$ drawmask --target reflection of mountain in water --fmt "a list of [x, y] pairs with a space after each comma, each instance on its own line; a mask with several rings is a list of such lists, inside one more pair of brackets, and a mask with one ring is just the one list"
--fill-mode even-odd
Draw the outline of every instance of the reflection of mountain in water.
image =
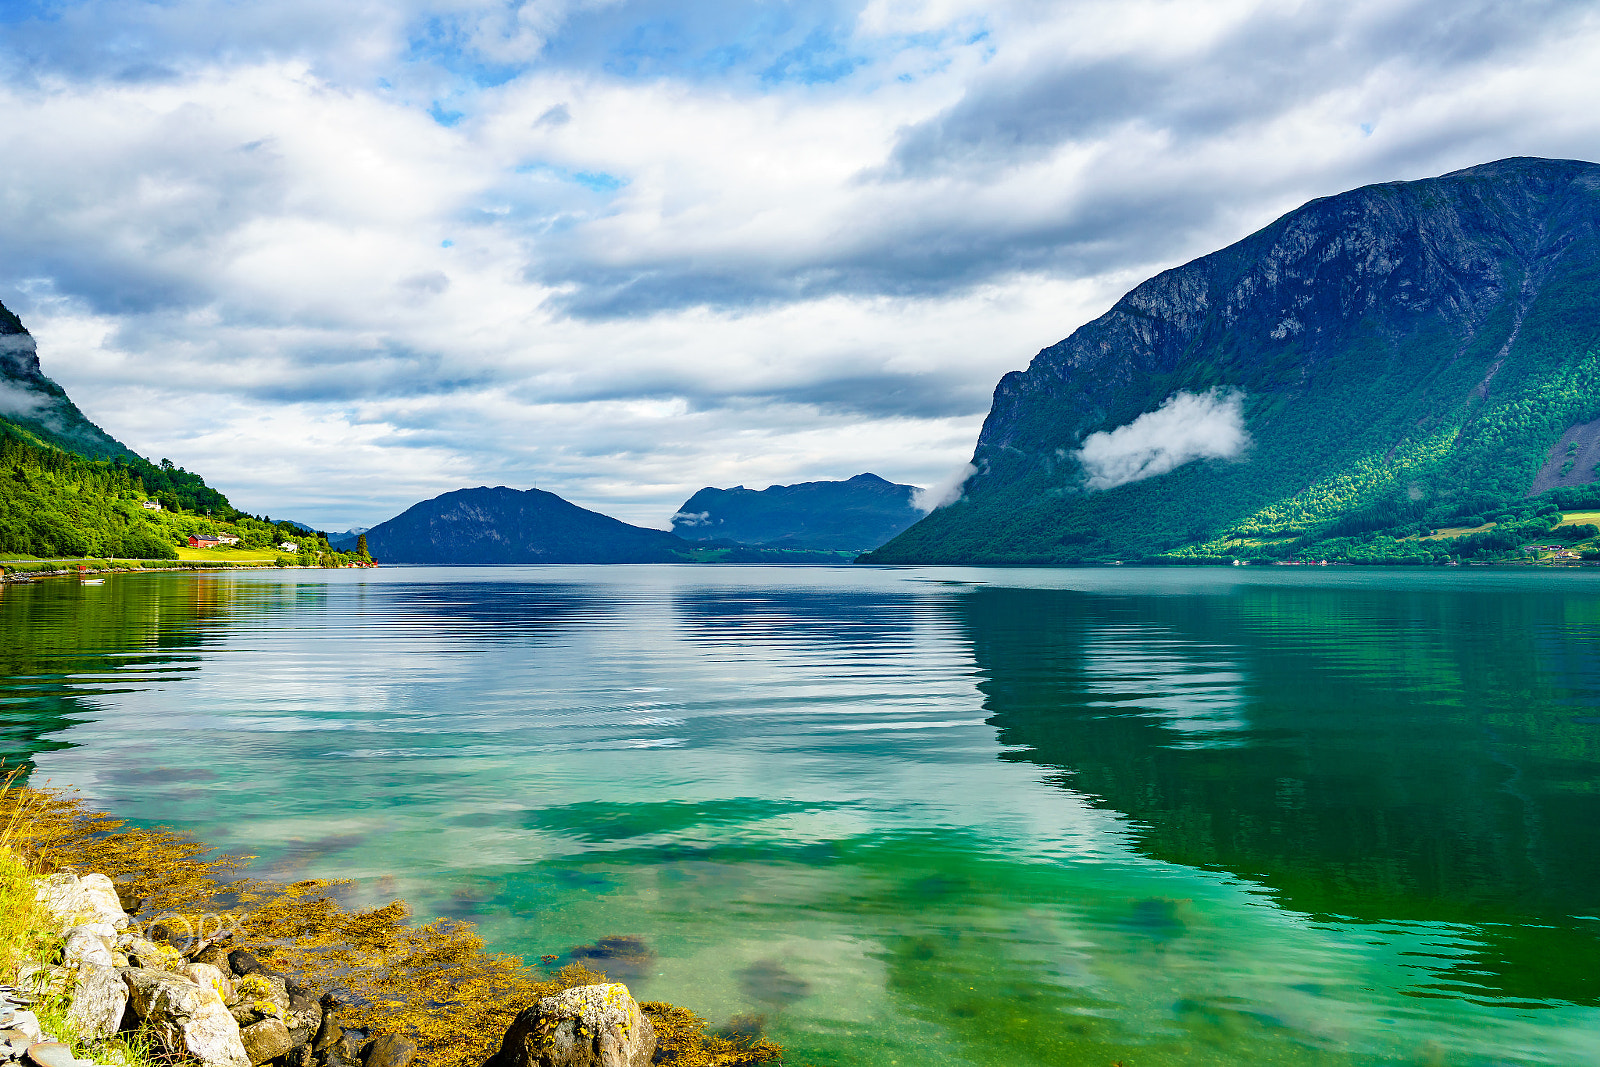
[[1060, 782], [1138, 820], [1143, 850], [1164, 861], [1226, 870], [1269, 885], [1287, 907], [1334, 917], [1500, 924], [1483, 927], [1483, 952], [1454, 966], [1463, 989], [1600, 1003], [1600, 924], [1572, 917], [1600, 915], [1600, 737], [1580, 709], [1594, 706], [1600, 687], [1594, 655], [1595, 609], [1580, 595], [1475, 592], [1468, 594], [1258, 588], [1228, 596], [1104, 597], [1057, 591], [983, 589], [958, 601], [1001, 743], [1019, 747], [1003, 756], [1060, 769]]
[[29, 761], [35, 753], [75, 747], [56, 735], [94, 716], [94, 695], [178, 680], [195, 667], [195, 653], [205, 644], [208, 621], [233, 608], [237, 588], [230, 581], [174, 580], [157, 576], [115, 576], [100, 586], [83, 586], [71, 578], [0, 586], [0, 673], [0, 749], [9, 766]]

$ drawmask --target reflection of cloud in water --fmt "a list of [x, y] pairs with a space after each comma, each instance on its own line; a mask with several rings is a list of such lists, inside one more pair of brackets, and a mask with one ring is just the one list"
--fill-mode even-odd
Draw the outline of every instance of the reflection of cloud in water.
[[1243, 676], [1234, 662], [1223, 658], [1227, 651], [1221, 646], [1203, 646], [1144, 628], [1107, 628], [1094, 632], [1084, 647], [1082, 663], [1087, 706], [1116, 708], [1159, 720], [1164, 726], [1183, 734], [1196, 735], [1192, 740], [1176, 741], [1177, 747], [1209, 747], [1236, 742], [1198, 736], [1232, 733], [1250, 729], [1244, 710]]

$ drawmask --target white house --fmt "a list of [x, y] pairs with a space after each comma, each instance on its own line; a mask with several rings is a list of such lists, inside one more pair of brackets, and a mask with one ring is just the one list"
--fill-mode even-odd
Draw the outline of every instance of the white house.
[[285, 552], [294, 553], [298, 552], [298, 545], [294, 542], [286, 541], [279, 544], [278, 547]]
[[159, 501], [153, 500], [146, 500], [141, 503], [141, 507], [146, 510], [153, 511], [162, 511], [162, 506]]

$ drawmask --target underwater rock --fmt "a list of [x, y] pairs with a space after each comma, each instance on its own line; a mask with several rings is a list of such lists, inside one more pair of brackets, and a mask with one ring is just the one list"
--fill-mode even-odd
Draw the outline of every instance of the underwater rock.
[[119, 904], [126, 914], [130, 916], [137, 913], [144, 903], [144, 898], [137, 895], [131, 885], [113, 883], [113, 889], [117, 897]]
[[787, 1007], [810, 995], [811, 989], [810, 983], [789, 971], [780, 961], [769, 959], [762, 959], [754, 962], [739, 972], [741, 990], [754, 1001], [780, 1008]]
[[579, 945], [570, 951], [570, 958], [613, 979], [638, 978], [648, 973], [656, 958], [656, 954], [641, 937], [633, 935], [600, 937], [593, 945]]
[[261, 964], [255, 955], [246, 949], [240, 948], [228, 952], [226, 956], [227, 964], [234, 974], [242, 978], [258, 971], [267, 970]]
[[416, 1054], [416, 1045], [407, 1039], [391, 1034], [381, 1034], [363, 1048], [362, 1053], [363, 1067], [408, 1067]]
[[66, 1015], [81, 1039], [92, 1042], [108, 1039], [120, 1031], [129, 997], [128, 988], [118, 971], [107, 965], [84, 963], [78, 969], [77, 983]]
[[607, 984], [572, 988], [544, 999], [520, 1012], [505, 1035], [500, 1049], [483, 1067], [644, 1067], [652, 1061], [657, 1041], [654, 1027], [623, 984]]

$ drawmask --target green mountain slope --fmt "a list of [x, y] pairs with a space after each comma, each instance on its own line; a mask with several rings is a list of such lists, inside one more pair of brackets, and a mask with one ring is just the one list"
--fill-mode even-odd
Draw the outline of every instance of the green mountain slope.
[[[1600, 167], [1586, 162], [1518, 158], [1421, 181], [1376, 185], [1311, 202], [1234, 245], [1157, 276], [998, 385], [961, 500], [932, 514], [864, 560], [895, 563], [986, 562], [1062, 563], [1120, 558], [1192, 559], [1231, 556], [1425, 559], [1513, 552], [1550, 525], [1527, 498], [1538, 477], [1565, 508], [1600, 504], [1592, 466], [1600, 444]], [[1503, 520], [1499, 535], [1461, 543], [1416, 538], [1494, 512]], [[1244, 447], [1224, 447], [1231, 424]]]
[[42, 373], [35, 340], [14, 313], [0, 303], [0, 418], [28, 439], [89, 458], [110, 458], [133, 453], [87, 419], [58, 384]]
[[[299, 561], [340, 562], [322, 539], [243, 514], [200, 477], [164, 460], [158, 466], [139, 456], [88, 420], [58, 385], [42, 373], [35, 342], [14, 313], [0, 304], [0, 556], [71, 557], [176, 558], [191, 535], [220, 534], [238, 538], [241, 548], [266, 549], [286, 540], [295, 542]], [[146, 501], [160, 503], [159, 511], [145, 508]]]

